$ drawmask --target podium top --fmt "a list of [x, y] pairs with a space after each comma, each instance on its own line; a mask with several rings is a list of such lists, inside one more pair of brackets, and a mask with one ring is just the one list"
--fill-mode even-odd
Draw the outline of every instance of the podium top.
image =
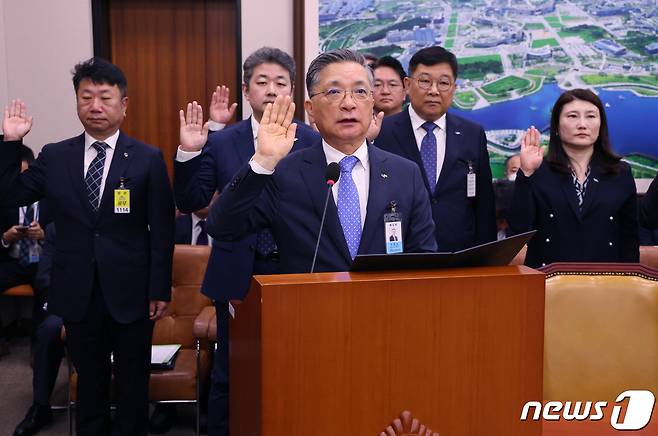
[[252, 278], [262, 286], [267, 285], [284, 285], [306, 283], [310, 284], [373, 281], [392, 281], [414, 279], [448, 279], [474, 277], [533, 275], [544, 277], [544, 273], [522, 265], [509, 265], [494, 267], [468, 267], [421, 270], [377, 271], [359, 272], [335, 272], [267, 275], [256, 275]]

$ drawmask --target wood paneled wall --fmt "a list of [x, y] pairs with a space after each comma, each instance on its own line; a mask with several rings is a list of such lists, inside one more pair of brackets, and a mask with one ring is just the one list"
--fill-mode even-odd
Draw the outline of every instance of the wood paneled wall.
[[108, 13], [111, 60], [122, 69], [127, 77], [129, 102], [128, 115], [122, 127], [127, 134], [160, 148], [164, 154], [170, 173], [174, 154], [178, 145], [179, 111], [187, 102], [195, 100], [202, 104], [206, 119], [212, 89], [219, 84], [225, 84], [231, 88], [231, 100], [239, 101], [238, 60], [238, 22], [236, 0], [110, 0]]

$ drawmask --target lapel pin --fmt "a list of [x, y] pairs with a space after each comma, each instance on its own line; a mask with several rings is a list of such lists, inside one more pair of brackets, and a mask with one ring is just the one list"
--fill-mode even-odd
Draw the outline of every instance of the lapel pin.
[[124, 158], [127, 158], [128, 157], [128, 153], [126, 152], [124, 152], [123, 156], [124, 154]]
[[386, 172], [382, 172], [380, 175], [383, 179], [387, 179], [388, 178], [388, 174]]
[[462, 133], [459, 131], [455, 131], [456, 136], [457, 135], [460, 135]]
[[593, 181], [598, 183], [600, 181], [596, 178], [593, 178]]

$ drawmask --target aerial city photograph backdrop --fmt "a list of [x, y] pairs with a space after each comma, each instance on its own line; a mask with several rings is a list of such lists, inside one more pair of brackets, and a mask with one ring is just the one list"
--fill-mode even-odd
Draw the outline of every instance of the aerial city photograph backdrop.
[[551, 107], [563, 90], [588, 87], [598, 94], [605, 106], [613, 148], [632, 166], [635, 178], [653, 178], [658, 170], [658, 0], [600, 1], [571, 1], [493, 0], [489, 1], [365, 0], [318, 0], [319, 49], [350, 48], [380, 56], [389, 55], [396, 57], [406, 70], [411, 56], [422, 47], [440, 45], [456, 54], [459, 64], [459, 74], [452, 112], [479, 123], [486, 129], [494, 177], [503, 177], [505, 158], [519, 151], [521, 135], [531, 124], [541, 130], [547, 144]]

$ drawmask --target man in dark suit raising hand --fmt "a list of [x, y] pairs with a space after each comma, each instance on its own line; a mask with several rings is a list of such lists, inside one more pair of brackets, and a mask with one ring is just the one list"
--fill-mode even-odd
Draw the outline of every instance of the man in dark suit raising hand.
[[316, 271], [346, 271], [357, 254], [386, 253], [387, 242], [384, 215], [394, 207], [399, 215], [400, 241], [405, 252], [435, 251], [436, 245], [429, 201], [419, 168], [414, 163], [366, 144], [366, 134], [372, 118], [373, 103], [373, 77], [362, 56], [356, 52], [341, 49], [323, 53], [311, 63], [306, 79], [309, 96], [304, 108], [314, 118], [323, 140], [320, 144], [289, 154], [294, 143], [297, 126], [293, 122], [294, 104], [289, 96], [278, 96], [274, 104], [268, 104], [259, 127], [259, 146], [252, 158], [235, 176], [211, 208], [207, 229], [212, 236], [221, 241], [236, 240], [260, 228], [270, 227], [279, 248], [281, 272], [292, 273], [310, 271], [326, 195], [325, 169], [330, 162], [337, 162], [341, 170], [340, 178], [333, 187], [316, 264]]
[[[0, 149], [0, 206], [22, 206], [43, 198], [48, 200], [57, 229], [48, 302], [48, 311], [63, 318], [71, 357], [78, 374], [76, 426], [78, 435], [146, 435], [148, 419], [148, 388], [152, 324], [165, 313], [170, 299], [174, 228], [174, 203], [162, 154], [156, 149], [125, 135], [119, 128], [125, 117], [128, 103], [126, 78], [118, 67], [100, 58], [93, 58], [75, 66], [73, 81], [76, 96], [78, 116], [84, 128], [82, 135], [45, 146], [34, 164], [19, 176], [20, 159], [16, 143], [4, 143]], [[115, 374], [117, 411], [113, 429], [110, 422], [109, 389], [111, 372]]]

